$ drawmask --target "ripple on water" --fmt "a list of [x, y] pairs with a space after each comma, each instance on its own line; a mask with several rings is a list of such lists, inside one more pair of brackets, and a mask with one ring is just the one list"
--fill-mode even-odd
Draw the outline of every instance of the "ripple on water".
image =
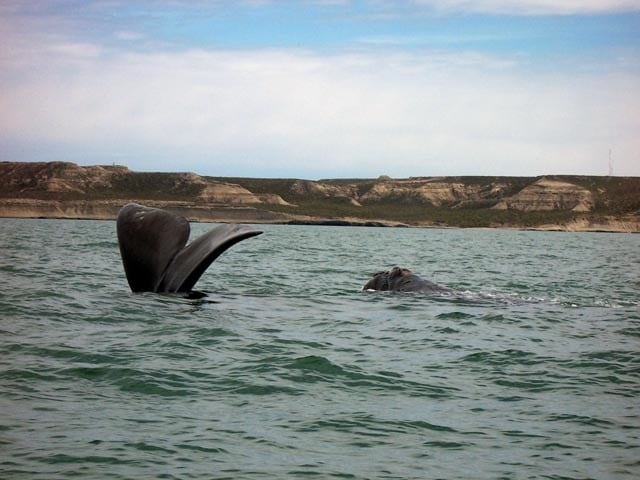
[[[24, 221], [2, 219], [0, 277], [9, 287], [0, 292], [0, 412], [1, 478], [216, 478], [253, 479], [313, 476], [325, 478], [609, 478], [636, 480], [638, 468], [640, 369], [638, 355], [637, 266], [640, 262], [639, 236], [564, 235], [560, 233], [395, 229], [348, 229], [265, 226], [266, 234], [229, 250], [210, 267], [197, 286], [209, 296], [195, 300], [175, 295], [131, 294], [123, 274], [112, 222]], [[371, 273], [398, 263], [457, 291], [449, 296], [374, 294], [358, 290]], [[194, 234], [209, 227], [194, 224]]]

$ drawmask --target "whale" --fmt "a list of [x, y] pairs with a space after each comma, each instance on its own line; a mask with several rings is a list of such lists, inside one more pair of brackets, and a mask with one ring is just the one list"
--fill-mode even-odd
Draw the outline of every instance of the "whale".
[[126, 278], [132, 292], [183, 293], [190, 293], [196, 283], [211, 264], [225, 251], [241, 241], [264, 233], [244, 224], [222, 224], [201, 235], [187, 245], [190, 233], [190, 223], [183, 217], [162, 209], [145, 206], [135, 203], [129, 203], [121, 208], [117, 216], [116, 225], [118, 242]]
[[453, 290], [437, 284], [428, 280], [423, 279], [406, 268], [395, 267], [390, 270], [377, 272], [373, 276], [361, 289], [365, 291], [381, 291], [404, 292], [441, 293], [449, 293]]

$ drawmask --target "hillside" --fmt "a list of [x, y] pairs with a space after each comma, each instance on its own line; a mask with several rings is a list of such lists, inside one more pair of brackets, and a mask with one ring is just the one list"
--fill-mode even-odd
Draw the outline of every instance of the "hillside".
[[172, 210], [194, 221], [229, 221], [259, 223], [314, 223], [356, 225], [386, 225], [552, 229], [565, 230], [640, 231], [640, 177], [555, 176], [533, 177], [430, 177], [320, 180], [207, 177], [189, 173], [164, 173], [134, 172], [123, 166], [81, 166], [66, 162], [32, 163], [0, 162], [0, 216], [11, 217], [90, 218], [113, 219], [123, 204], [133, 201]]

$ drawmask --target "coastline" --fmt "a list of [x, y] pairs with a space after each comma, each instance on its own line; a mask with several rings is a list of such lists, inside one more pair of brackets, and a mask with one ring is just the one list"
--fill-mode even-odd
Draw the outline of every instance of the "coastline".
[[337, 179], [309, 180], [290, 178], [262, 178], [210, 177], [188, 172], [134, 172], [125, 166], [105, 165], [82, 166], [67, 162], [0, 162], [0, 217], [114, 220], [123, 205], [133, 202], [168, 210], [196, 222], [431, 228], [479, 228], [548, 231], [640, 233], [640, 177], [611, 177], [560, 175], [533, 177], [432, 177]]
[[535, 226], [525, 226], [514, 224], [507, 224], [472, 227], [451, 226], [424, 222], [412, 224], [382, 219], [365, 219], [353, 217], [326, 217], [280, 213], [249, 206], [200, 205], [174, 201], [118, 200], [76, 201], [24, 199], [2, 199], [0, 203], [0, 218], [90, 220], [114, 221], [121, 207], [130, 202], [141, 203], [158, 208], [166, 209], [183, 216], [191, 222], [200, 223], [235, 223], [283, 225], [339, 226], [356, 227], [471, 229], [564, 232], [631, 233], [640, 233], [640, 220], [637, 216], [617, 217], [602, 217], [603, 221], [597, 222], [584, 217], [564, 224], [552, 223]]

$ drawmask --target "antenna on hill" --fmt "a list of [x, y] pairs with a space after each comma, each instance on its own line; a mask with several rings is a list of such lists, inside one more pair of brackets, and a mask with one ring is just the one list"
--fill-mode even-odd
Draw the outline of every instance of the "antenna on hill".
[[608, 170], [608, 176], [613, 176], [613, 164], [612, 151], [613, 150], [609, 149], [609, 153]]

